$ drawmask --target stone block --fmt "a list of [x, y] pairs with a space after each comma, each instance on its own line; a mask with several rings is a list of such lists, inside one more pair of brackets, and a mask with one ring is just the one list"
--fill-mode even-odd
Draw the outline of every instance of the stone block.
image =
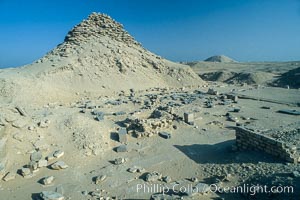
[[171, 134], [166, 132], [161, 132], [160, 131], [159, 136], [161, 136], [162, 138], [169, 139], [171, 138]]
[[120, 143], [127, 143], [127, 129], [125, 128], [120, 128], [118, 132], [118, 139]]
[[116, 153], [117, 152], [128, 152], [128, 148], [127, 145], [122, 145], [115, 148]]
[[184, 113], [184, 122], [191, 125], [194, 125], [194, 114], [192, 113]]

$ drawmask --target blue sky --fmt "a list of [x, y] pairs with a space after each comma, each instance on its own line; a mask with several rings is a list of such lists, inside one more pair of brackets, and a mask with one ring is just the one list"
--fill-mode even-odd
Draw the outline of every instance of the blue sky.
[[64, 37], [71, 28], [85, 18], [93, 11], [106, 13], [123, 24], [128, 31], [132, 35], [148, 49], [168, 59], [175, 61], [181, 61], [202, 60], [212, 55], [223, 54], [240, 61], [277, 61], [300, 60], [300, 0], [37, 0], [20, 1], [10, 0], [0, 0], [0, 68], [18, 66], [30, 63], [39, 58], [63, 41]]

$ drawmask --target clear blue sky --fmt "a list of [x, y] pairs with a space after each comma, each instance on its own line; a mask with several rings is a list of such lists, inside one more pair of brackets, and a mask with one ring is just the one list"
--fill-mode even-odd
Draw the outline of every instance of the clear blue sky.
[[294, 0], [37, 0], [18, 1], [14, 0], [0, 0], [0, 67], [12, 67], [27, 64], [39, 58], [63, 41], [64, 37], [71, 28], [89, 15], [93, 11], [106, 13], [122, 23], [131, 34], [148, 49], [164, 57], [174, 61], [202, 60], [212, 55], [223, 54], [240, 61], [275, 61], [300, 60], [300, 0]]

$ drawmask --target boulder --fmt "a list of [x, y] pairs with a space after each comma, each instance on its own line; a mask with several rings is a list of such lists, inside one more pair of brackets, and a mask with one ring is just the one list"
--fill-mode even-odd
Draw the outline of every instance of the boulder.
[[107, 176], [105, 175], [101, 175], [96, 177], [95, 178], [95, 184], [99, 184], [106, 180]]
[[61, 161], [56, 161], [58, 162], [53, 163], [51, 166], [52, 169], [57, 170], [65, 169], [69, 167], [66, 163], [65, 165], [65, 162]]
[[154, 182], [160, 180], [162, 178], [162, 174], [159, 173], [154, 171], [155, 172], [148, 173], [145, 178], [145, 181], [148, 182]]
[[45, 177], [41, 179], [41, 183], [44, 185], [51, 185], [53, 182], [55, 178], [53, 177], [55, 176], [49, 176]]
[[66, 198], [61, 194], [56, 192], [50, 191], [44, 191], [40, 193], [40, 197], [44, 200], [63, 200]]

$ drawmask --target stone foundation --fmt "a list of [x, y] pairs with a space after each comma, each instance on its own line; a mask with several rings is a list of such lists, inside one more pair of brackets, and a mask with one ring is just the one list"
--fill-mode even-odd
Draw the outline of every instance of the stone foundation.
[[296, 163], [300, 161], [299, 152], [297, 152], [297, 147], [293, 146], [290, 146], [283, 142], [275, 140], [275, 139], [265, 135], [240, 127], [236, 127], [236, 145], [239, 150], [252, 150], [264, 152], [271, 155], [282, 159], [288, 162]]
[[163, 131], [171, 127], [172, 127], [173, 120], [167, 119], [154, 119], [150, 118], [152, 119], [133, 119], [135, 120], [128, 119], [128, 123], [125, 124], [130, 133], [132, 130], [135, 136], [135, 137], [140, 138], [145, 137], [149, 137], [153, 135], [157, 135], [160, 131]]

